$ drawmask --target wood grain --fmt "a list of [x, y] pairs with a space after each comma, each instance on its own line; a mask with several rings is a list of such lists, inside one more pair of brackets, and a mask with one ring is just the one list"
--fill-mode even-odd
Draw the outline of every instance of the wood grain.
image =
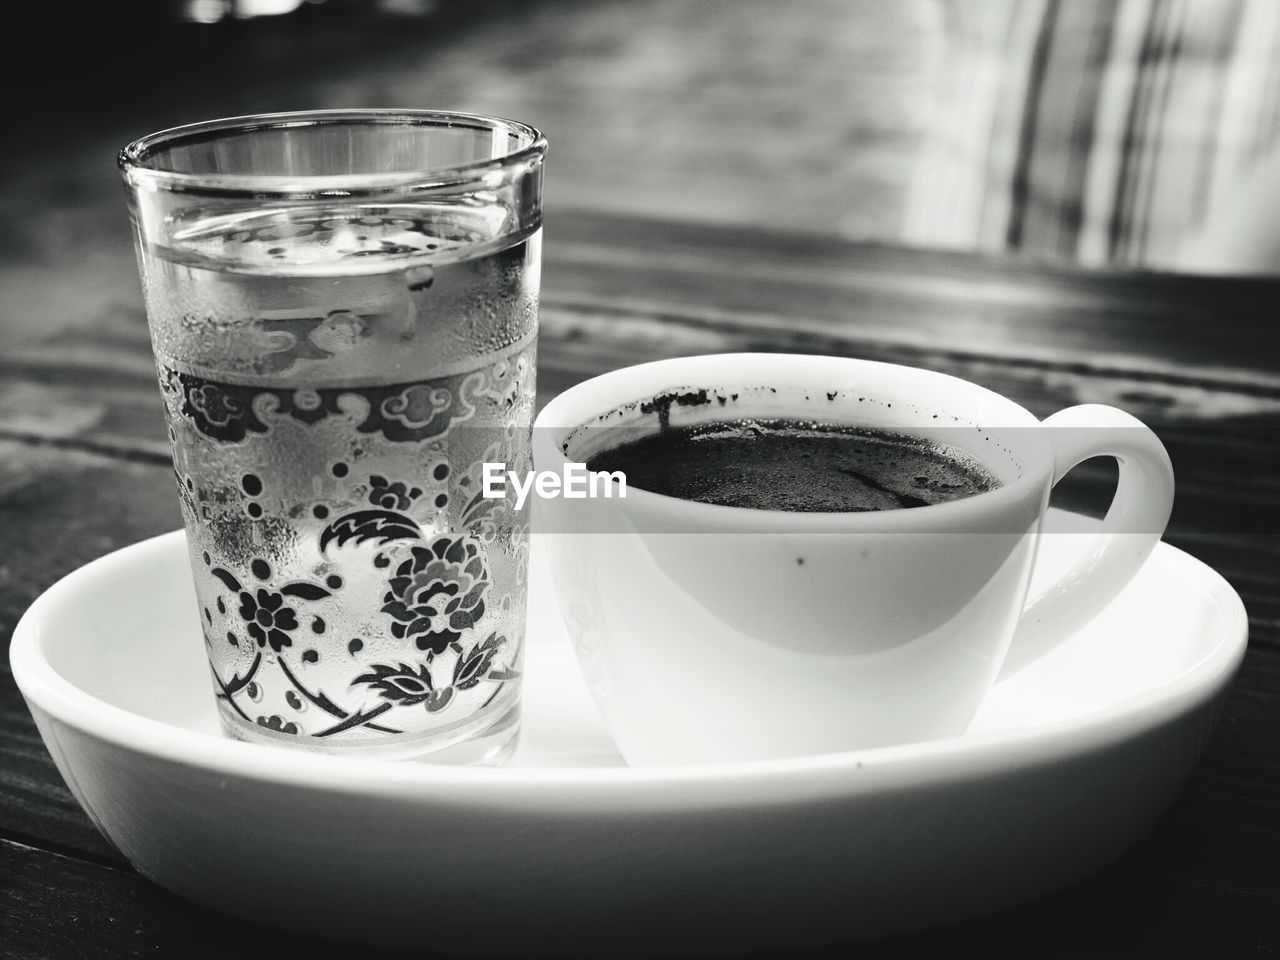
[[39, 736], [25, 703], [11, 676], [6, 671], [0, 674], [0, 767], [4, 772], [0, 779], [0, 837], [23, 842], [38, 848], [85, 860], [124, 866], [125, 860], [98, 832], [71, 795]]
[[[1216, 733], [1201, 764], [1156, 836], [1151, 856], [1174, 863], [1185, 882], [1280, 895], [1280, 883], [1272, 865], [1280, 860], [1280, 675], [1280, 619], [1254, 620], [1251, 646]], [[41, 588], [98, 552], [152, 535], [177, 525], [171, 471], [166, 467], [38, 445], [0, 444], [0, 460], [29, 482], [8, 484], [0, 494], [0, 520], [28, 563], [21, 579], [9, 577], [0, 596], [0, 619], [10, 625]], [[67, 791], [49, 759], [6, 669], [0, 676], [0, 835], [30, 846], [99, 863], [120, 864], [118, 854], [96, 834]], [[1256, 537], [1229, 542], [1214, 541], [1223, 567], [1252, 608], [1272, 595], [1275, 581], [1234, 577], [1231, 569], [1255, 570], [1260, 558]], [[57, 531], [77, 530], [80, 536], [58, 539]], [[48, 549], [50, 543], [67, 544], [65, 549]]]
[[[946, 955], [1152, 958], [1269, 955], [1280, 930], [1280, 889], [1248, 884], [1237, 866], [1219, 876], [1198, 866], [1205, 847], [1214, 847], [1209, 856], [1218, 862], [1257, 843], [1260, 831], [1214, 823], [1210, 831], [1182, 812], [1185, 795], [1158, 829], [1127, 856], [1090, 879], [1051, 897], [1003, 912], [998, 918], [951, 925], [925, 934], [860, 945], [858, 955], [885, 960]], [[352, 946], [277, 932], [188, 904], [138, 876], [131, 868], [72, 857], [0, 838], [0, 930], [8, 931], [0, 951], [5, 958], [176, 956], [196, 958], [307, 956], [350, 957]], [[1245, 856], [1255, 869], [1267, 871], [1274, 847], [1264, 846]], [[848, 956], [843, 949], [799, 954], [813, 958]], [[419, 955], [431, 955], [429, 926]], [[379, 950], [379, 956], [401, 956]]]
[[[124, 209], [111, 157], [123, 142], [149, 130], [206, 116], [358, 104], [427, 105], [521, 117], [550, 135], [539, 401], [607, 369], [654, 358], [732, 350], [830, 353], [930, 367], [985, 384], [1043, 415], [1076, 402], [1115, 403], [1138, 414], [1162, 435], [1178, 468], [1179, 497], [1168, 539], [1221, 571], [1247, 602], [1251, 648], [1201, 762], [1157, 829], [1119, 862], [1069, 890], [996, 917], [857, 948], [861, 957], [1011, 956], [1074, 957], [1266, 956], [1280, 953], [1280, 443], [1280, 280], [1186, 277], [1127, 271], [1084, 272], [1031, 260], [917, 250], [841, 239], [895, 236], [916, 147], [925, 132], [939, 23], [935, 0], [813, 0], [804, 5], [742, 0], [732, 8], [689, 0], [543, 2], [442, 5], [431, 20], [322, 19], [337, 3], [308, 11], [305, 31], [286, 22], [226, 23], [213, 32], [129, 30], [114, 44], [91, 32], [61, 51], [89, 77], [80, 114], [68, 117], [62, 88], [35, 84], [30, 115], [15, 122], [24, 148], [0, 155], [0, 491], [0, 648], [31, 599], [65, 573], [107, 551], [179, 525], [172, 476]], [[189, 905], [137, 875], [96, 832], [64, 786], [0, 657], [0, 958], [352, 956], [359, 948], [279, 934]], [[1097, 513], [1107, 503], [1115, 468], [1091, 461], [1065, 481], [1054, 502]], [[13, 77], [30, 88], [24, 57], [4, 58]], [[64, 40], [62, 7], [44, 13]]]
[[[8, 960], [44, 960], [65, 955], [80, 960], [154, 957], [220, 960], [293, 957], [348, 958], [359, 948], [280, 932], [222, 915], [194, 905], [145, 880], [129, 866], [93, 862], [0, 837], [0, 955]], [[380, 951], [377, 955], [392, 958], [409, 955]]]
[[[676, 223], [582, 214], [561, 218], [559, 243], [548, 243], [539, 376], [541, 400], [594, 373], [647, 359], [706, 352], [751, 351], [826, 353], [928, 367], [984, 384], [1044, 415], [1075, 403], [1113, 403], [1131, 411], [1162, 434], [1179, 472], [1180, 494], [1173, 522], [1174, 533], [1280, 534], [1280, 477], [1270, 468], [1280, 416], [1280, 373], [1270, 368], [1280, 351], [1280, 327], [1268, 320], [1280, 297], [1280, 282], [1177, 277], [1139, 273], [1089, 273], [961, 254], [932, 254], [789, 234], [766, 237]], [[0, 435], [164, 464], [167, 450], [141, 306], [116, 303], [103, 311], [90, 330], [66, 330], [16, 346], [0, 357]], [[1095, 466], [1070, 477], [1058, 495], [1063, 505], [1100, 510], [1107, 501], [1111, 474]]]
[[[540, 400], [601, 371], [658, 357], [729, 350], [821, 352], [924, 365], [972, 379], [1019, 399], [1040, 415], [1077, 402], [1118, 402], [1154, 424], [1171, 450], [1180, 476], [1178, 505], [1168, 539], [1219, 569], [1243, 596], [1251, 616], [1251, 649], [1202, 762], [1156, 831], [1124, 860], [1071, 890], [996, 918], [866, 947], [867, 956], [924, 956], [980, 944], [1004, 954], [1162, 956], [1179, 951], [1256, 951], [1275, 943], [1280, 849], [1280, 676], [1280, 490], [1274, 468], [1280, 445], [1280, 378], [1269, 315], [1280, 299], [1280, 286], [1134, 274], [1079, 274], [1013, 262], [837, 243], [796, 235], [751, 234], [583, 214], [561, 222], [566, 242], [547, 246], [546, 298], [539, 352]], [[55, 579], [96, 555], [179, 525], [143, 314], [134, 302], [105, 307], [91, 330], [62, 329], [18, 344], [0, 356], [0, 634], [6, 636], [27, 604]], [[5, 665], [0, 672], [0, 875], [9, 886], [0, 921], [34, 913], [20, 937], [5, 944], [13, 956], [209, 955], [234, 942], [245, 957], [286, 948], [286, 938], [182, 904], [132, 873], [79, 812], [39, 741]], [[1060, 487], [1056, 503], [1097, 512], [1106, 504], [1115, 468], [1089, 462]], [[343, 952], [343, 946], [303, 942], [310, 953]]]

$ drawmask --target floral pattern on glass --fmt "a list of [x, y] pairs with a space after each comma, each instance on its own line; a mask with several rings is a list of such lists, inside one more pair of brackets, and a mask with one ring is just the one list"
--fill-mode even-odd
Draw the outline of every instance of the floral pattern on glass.
[[404, 560], [388, 583], [390, 589], [385, 595], [382, 610], [394, 619], [390, 626], [391, 633], [398, 639], [412, 638], [418, 648], [426, 652], [428, 660], [444, 651], [476, 623], [485, 613], [485, 594], [490, 584], [481, 545], [471, 537], [441, 536], [425, 547], [411, 547], [409, 559]]
[[[352, 742], [452, 729], [509, 704], [521, 671], [528, 528], [507, 502], [481, 497], [480, 463], [497, 460], [518, 467], [528, 454], [527, 435], [511, 424], [472, 423], [476, 410], [490, 403], [532, 416], [532, 350], [504, 358], [481, 370], [417, 384], [289, 390], [219, 382], [191, 373], [162, 369], [180, 499], [194, 556], [204, 632], [216, 690], [227, 727], [270, 738]], [[272, 467], [266, 452], [281, 443], [300, 451], [351, 451], [316, 462], [294, 461], [287, 473]], [[220, 479], [205, 467], [225, 447], [245, 452], [254, 470]]]

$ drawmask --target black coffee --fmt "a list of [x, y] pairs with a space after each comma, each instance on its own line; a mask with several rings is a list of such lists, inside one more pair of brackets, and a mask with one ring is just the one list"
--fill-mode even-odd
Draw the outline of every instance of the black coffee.
[[1000, 481], [976, 459], [958, 449], [910, 435], [864, 428], [782, 419], [714, 423], [690, 428], [669, 428], [648, 437], [610, 449], [588, 460], [587, 467], [595, 471], [623, 471], [628, 486], [674, 497], [713, 504], [795, 512], [859, 512], [918, 507], [960, 499], [999, 487]]

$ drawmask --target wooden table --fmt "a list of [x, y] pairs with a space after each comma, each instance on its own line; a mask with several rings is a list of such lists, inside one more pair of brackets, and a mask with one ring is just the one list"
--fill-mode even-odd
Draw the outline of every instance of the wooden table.
[[[1034, 956], [1264, 956], [1280, 949], [1280, 482], [1280, 282], [1073, 271], [1023, 262], [552, 210], [548, 217], [539, 370], [540, 400], [597, 372], [657, 357], [732, 350], [815, 352], [888, 360], [938, 369], [993, 387], [1042, 415], [1077, 402], [1119, 403], [1148, 422], [1166, 441], [1179, 474], [1178, 501], [1167, 539], [1221, 570], [1243, 596], [1250, 612], [1251, 645], [1225, 712], [1197, 770], [1158, 828], [1121, 861], [1070, 890], [994, 917], [858, 949], [862, 956], [966, 955], [979, 949]], [[0, 356], [0, 623], [5, 636], [33, 598], [63, 573], [116, 547], [180, 525], [143, 314], [137, 302], [116, 308], [90, 328], [63, 330], [48, 339], [22, 337]], [[9, 674], [0, 660], [0, 956], [17, 958], [350, 955], [351, 948], [276, 933], [189, 905], [141, 878], [93, 828], [60, 780]], [[1063, 485], [1056, 503], [1099, 512], [1108, 501], [1113, 470], [1088, 464]]]

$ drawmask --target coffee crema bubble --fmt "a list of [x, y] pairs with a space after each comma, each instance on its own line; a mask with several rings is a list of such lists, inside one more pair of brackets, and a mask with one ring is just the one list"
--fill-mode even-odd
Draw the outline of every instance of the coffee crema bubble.
[[793, 512], [862, 512], [921, 507], [958, 500], [992, 490], [1002, 485], [993, 472], [973, 456], [951, 445], [903, 433], [848, 425], [795, 419], [742, 419], [667, 429], [598, 453], [586, 462], [591, 471], [624, 472], [629, 487], [708, 504]]

